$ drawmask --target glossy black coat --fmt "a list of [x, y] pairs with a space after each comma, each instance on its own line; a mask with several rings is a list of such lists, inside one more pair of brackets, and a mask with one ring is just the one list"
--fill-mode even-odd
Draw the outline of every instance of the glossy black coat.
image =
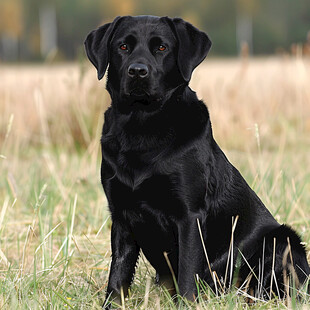
[[[85, 43], [87, 54], [97, 69], [99, 79], [103, 77], [106, 68], [109, 63], [107, 87], [112, 99], [111, 107], [106, 111], [101, 141], [102, 149], [101, 179], [109, 204], [113, 223], [111, 235], [112, 261], [107, 292], [107, 304], [113, 298], [120, 302], [121, 287], [125, 295], [133, 277], [140, 249], [155, 269], [157, 282], [166, 285], [173, 295], [175, 289], [170, 270], [163, 253], [167, 253], [181, 294], [192, 300], [197, 294], [195, 279], [202, 279], [214, 290], [231, 287], [234, 275], [238, 277], [238, 285], [242, 286], [251, 272], [249, 265], [259, 279], [254, 276], [249, 280], [248, 291], [266, 297], [270, 294], [271, 271], [274, 267], [277, 286], [273, 284], [275, 294], [283, 296], [285, 290], [283, 282], [283, 269], [288, 275], [294, 268], [299, 283], [303, 283], [310, 272], [304, 249], [297, 234], [289, 228], [278, 223], [236, 169], [228, 160], [213, 138], [210, 119], [207, 107], [188, 86], [192, 71], [206, 56], [211, 45], [208, 36], [183, 20], [148, 16], [134, 17], [117, 17], [113, 23], [104, 25], [91, 33]], [[147, 67], [147, 75], [128, 74], [128, 69], [133, 63], [135, 67]], [[287, 256], [288, 238], [293, 259]], [[159, 51], [158, 45], [166, 47], [164, 51]], [[205, 243], [208, 260], [203, 249]], [[203, 237], [199, 233], [198, 221]], [[287, 257], [284, 265], [283, 255]]]

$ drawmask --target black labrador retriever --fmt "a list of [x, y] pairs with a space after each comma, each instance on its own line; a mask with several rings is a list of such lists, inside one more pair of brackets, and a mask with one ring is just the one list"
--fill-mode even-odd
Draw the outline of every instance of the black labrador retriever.
[[114, 298], [119, 304], [122, 289], [125, 297], [132, 281], [140, 249], [155, 269], [157, 283], [165, 284], [173, 295], [175, 290], [192, 301], [197, 295], [197, 280], [205, 281], [214, 291], [224, 291], [233, 284], [257, 297], [285, 296], [289, 278], [293, 280], [296, 287], [305, 282], [310, 272], [304, 247], [298, 235], [287, 226], [278, 223], [236, 169], [228, 160], [213, 138], [210, 119], [207, 107], [188, 86], [192, 72], [205, 58], [211, 46], [211, 42], [207, 35], [180, 18], [145, 16], [116, 18], [112, 23], [105, 24], [89, 34], [85, 42], [87, 55], [97, 70], [99, 80], [103, 77], [108, 66], [107, 89], [112, 99], [111, 107], [106, 111], [101, 141], [102, 153], [101, 180], [108, 200], [112, 218], [111, 242], [112, 246], [112, 260], [107, 291], [106, 307]]

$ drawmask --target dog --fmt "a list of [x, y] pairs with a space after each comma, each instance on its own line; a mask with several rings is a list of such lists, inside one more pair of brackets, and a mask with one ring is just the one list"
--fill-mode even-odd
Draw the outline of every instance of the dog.
[[99, 81], [103, 77], [108, 66], [107, 88], [112, 100], [111, 106], [106, 110], [101, 140], [102, 154], [101, 179], [108, 202], [112, 220], [111, 237], [112, 258], [106, 295], [105, 307], [109, 308], [113, 300], [120, 305], [122, 293], [126, 297], [133, 278], [140, 249], [156, 271], [156, 283], [165, 285], [173, 296], [176, 292], [190, 300], [197, 298], [197, 280], [206, 283], [214, 292], [225, 291], [234, 285], [257, 297], [286, 296], [288, 284], [294, 282], [295, 287], [300, 287], [307, 279], [310, 273], [305, 250], [298, 235], [290, 228], [277, 222], [235, 167], [231, 164], [213, 138], [211, 123], [207, 107], [188, 86], [193, 70], [204, 60], [211, 46], [211, 42], [207, 34], [180, 18], [145, 16], [123, 16], [90, 32], [85, 41], [85, 47], [88, 58], [97, 70]]

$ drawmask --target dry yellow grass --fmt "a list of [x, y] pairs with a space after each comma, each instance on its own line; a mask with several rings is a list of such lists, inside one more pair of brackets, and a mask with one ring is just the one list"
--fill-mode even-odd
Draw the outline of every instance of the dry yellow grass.
[[[209, 59], [195, 71], [190, 85], [207, 104], [210, 111], [216, 137], [225, 147], [245, 150], [254, 145], [251, 137], [255, 136], [255, 124], [259, 126], [260, 136], [268, 145], [272, 146], [276, 135], [276, 143], [283, 133], [290, 139], [306, 139], [307, 143], [310, 130], [310, 60], [297, 58], [264, 58], [252, 60], [218, 59]], [[74, 146], [76, 140], [87, 146], [93, 138], [98, 121], [110, 100], [104, 89], [105, 81], [97, 82], [95, 71], [91, 66], [86, 68], [73, 64], [61, 64], [57, 65], [38, 65], [0, 66], [0, 132], [3, 139], [11, 115], [15, 115], [11, 134], [25, 143], [39, 143], [43, 141], [55, 144], [59, 143]]]
[[[104, 81], [98, 82], [94, 68], [84, 64], [32, 65], [18, 65], [10, 66], [1, 64], [0, 70], [0, 283], [7, 289], [0, 290], [0, 299], [9, 300], [13, 306], [25, 302], [20, 291], [34, 292], [32, 286], [37, 287], [38, 299], [45, 298], [49, 305], [55, 290], [62, 306], [64, 302], [59, 296], [71, 298], [69, 303], [80, 305], [82, 301], [70, 291], [73, 282], [75, 291], [90, 285], [90, 295], [85, 294], [84, 302], [90, 307], [99, 304], [92, 297], [105, 286], [109, 261], [109, 225], [107, 205], [99, 180], [99, 164], [100, 154], [99, 143], [104, 111], [110, 103]], [[299, 231], [307, 244], [310, 240], [310, 60], [298, 58], [266, 58], [262, 59], [209, 59], [196, 70], [190, 85], [208, 105], [216, 139], [234, 164], [241, 172], [280, 222], [288, 222]], [[157, 309], [158, 295], [149, 299], [148, 304]], [[53, 292], [43, 291], [46, 285], [53, 285]], [[138, 279], [145, 286], [145, 279], [142, 272]], [[29, 297], [26, 302], [31, 306], [35, 301]]]

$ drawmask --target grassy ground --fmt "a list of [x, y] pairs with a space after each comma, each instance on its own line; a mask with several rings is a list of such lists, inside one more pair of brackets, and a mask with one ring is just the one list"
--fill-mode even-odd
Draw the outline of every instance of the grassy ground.
[[[111, 223], [107, 209], [107, 203], [100, 185], [99, 173], [100, 159], [99, 143], [104, 111], [110, 102], [103, 83], [97, 81], [94, 69], [84, 64], [4, 66], [0, 65], [0, 309], [100, 309], [107, 281], [110, 258], [109, 232]], [[215, 137], [231, 161], [240, 171], [279, 221], [288, 223], [298, 231], [309, 249], [310, 235], [310, 60], [296, 58], [272, 58], [251, 60], [209, 60], [199, 68], [193, 77], [191, 86], [207, 104], [210, 111]], [[219, 309], [248, 308], [244, 298], [233, 291], [228, 295], [215, 297], [207, 289], [199, 304], [174, 304], [164, 291], [153, 284], [154, 271], [142, 257], [131, 292], [131, 297], [124, 306], [129, 309], [173, 309], [182, 308], [205, 309]], [[259, 301], [252, 307], [262, 309], [307, 307], [292, 300], [288, 301], [275, 300], [267, 302]], [[304, 297], [303, 302], [309, 301], [309, 297]]]

